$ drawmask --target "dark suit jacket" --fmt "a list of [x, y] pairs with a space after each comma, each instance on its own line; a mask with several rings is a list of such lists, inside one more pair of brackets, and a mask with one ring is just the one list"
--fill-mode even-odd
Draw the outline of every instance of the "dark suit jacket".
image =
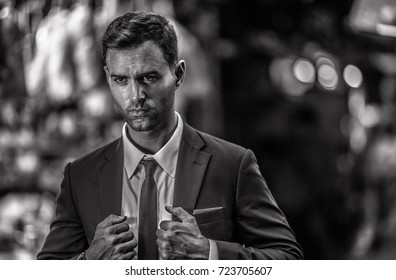
[[[203, 236], [216, 241], [218, 247], [219, 259], [302, 259], [302, 253], [284, 215], [278, 207], [261, 174], [253, 153], [249, 150], [198, 131], [185, 124], [178, 159], [174, 195], [174, 206], [180, 206], [192, 213], [198, 209], [206, 209], [210, 212], [194, 214]], [[121, 138], [85, 156], [66, 165], [60, 193], [57, 201], [56, 216], [41, 252], [38, 255], [38, 259], [65, 259], [72, 258], [86, 250], [94, 236], [96, 226], [110, 214], [121, 214], [123, 163], [123, 146]]]

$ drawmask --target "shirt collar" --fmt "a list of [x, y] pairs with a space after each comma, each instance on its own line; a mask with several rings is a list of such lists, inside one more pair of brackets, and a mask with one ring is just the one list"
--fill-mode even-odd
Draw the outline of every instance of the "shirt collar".
[[183, 123], [182, 119], [179, 114], [175, 112], [177, 119], [177, 126], [172, 136], [169, 140], [156, 154], [152, 155], [146, 154], [141, 151], [128, 139], [127, 134], [127, 123], [124, 124], [122, 131], [122, 135], [124, 150], [124, 164], [128, 177], [131, 178], [135, 172], [138, 165], [142, 159], [146, 156], [152, 156], [166, 173], [173, 178], [174, 178], [176, 174], [176, 170], [177, 160], [183, 129]]

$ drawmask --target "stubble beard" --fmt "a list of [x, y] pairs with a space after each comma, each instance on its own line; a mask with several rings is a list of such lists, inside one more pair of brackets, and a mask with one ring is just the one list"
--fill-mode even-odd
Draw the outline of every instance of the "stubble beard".
[[150, 131], [157, 127], [159, 123], [158, 117], [147, 114], [146, 116], [140, 117], [128, 116], [124, 116], [124, 118], [132, 130], [138, 132]]

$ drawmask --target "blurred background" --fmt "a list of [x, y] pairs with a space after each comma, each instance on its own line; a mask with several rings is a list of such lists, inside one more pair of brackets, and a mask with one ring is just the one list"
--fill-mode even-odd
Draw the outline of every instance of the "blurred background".
[[177, 109], [188, 123], [204, 131], [252, 149], [257, 156], [261, 170], [278, 203], [285, 213], [308, 259], [396, 259], [396, 0], [85, 0], [0, 0], [0, 259], [34, 259], [42, 244], [54, 216], [55, 202], [66, 163], [118, 137], [124, 123], [115, 112], [104, 77], [100, 55], [100, 39], [108, 23], [115, 17], [131, 10], [154, 10], [171, 18], [179, 35], [180, 58], [187, 60], [187, 78], [177, 94]]

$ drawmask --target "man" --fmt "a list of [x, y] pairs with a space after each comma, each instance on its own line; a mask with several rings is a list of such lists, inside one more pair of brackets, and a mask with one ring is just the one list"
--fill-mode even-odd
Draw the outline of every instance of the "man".
[[259, 170], [255, 157], [251, 151], [198, 131], [187, 125], [174, 110], [175, 91], [181, 85], [186, 72], [185, 62], [177, 57], [177, 39], [172, 25], [162, 16], [147, 12], [130, 12], [116, 19], [109, 25], [102, 39], [102, 52], [107, 80], [116, 106], [126, 121], [119, 139], [67, 165], [57, 203], [56, 216], [42, 250], [38, 255], [39, 259], [259, 259], [302, 259], [301, 250], [283, 214], [276, 204]]

